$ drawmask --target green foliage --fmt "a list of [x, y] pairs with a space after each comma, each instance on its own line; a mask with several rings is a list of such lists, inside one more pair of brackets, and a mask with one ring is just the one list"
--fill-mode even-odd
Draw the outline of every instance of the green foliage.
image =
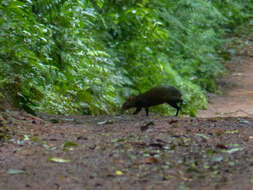
[[236, 28], [239, 25], [243, 24], [249, 20], [253, 15], [253, 1], [251, 0], [246, 0], [242, 1], [236, 0], [225, 0], [227, 1], [221, 0], [212, 0], [213, 5], [217, 7], [222, 14], [226, 17], [226, 28], [229, 32], [232, 29]]
[[[224, 1], [216, 0], [200, 0], [192, 1], [188, 0], [172, 1], [159, 0], [155, 1], [146, 0], [142, 1], [136, 0], [129, 1], [115, 0], [92, 0], [88, 1], [76, 0], [58, 0], [54, 1], [44, 0], [31, 1], [25, 0], [3, 0], [0, 4], [0, 62], [0, 83], [1, 93], [7, 97], [15, 105], [31, 113], [35, 110], [59, 113], [81, 112], [85, 114], [117, 113], [125, 97], [133, 93], [141, 92], [159, 84], [174, 85], [182, 91], [185, 102], [183, 112], [190, 115], [195, 115], [198, 110], [206, 106], [205, 91], [216, 91], [215, 78], [225, 70], [220, 63], [222, 59], [218, 53], [220, 48], [223, 44], [222, 36], [239, 24], [246, 23], [251, 16], [253, 7], [252, 0], [241, 1], [237, 0], [228, 0]], [[168, 107], [164, 106], [155, 109], [162, 113], [167, 113]]]

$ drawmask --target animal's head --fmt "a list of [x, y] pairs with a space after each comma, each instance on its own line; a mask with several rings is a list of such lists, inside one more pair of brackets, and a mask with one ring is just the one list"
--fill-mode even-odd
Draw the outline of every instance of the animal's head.
[[124, 110], [128, 109], [135, 106], [135, 97], [133, 96], [132, 96], [128, 97], [128, 98], [123, 105], [122, 108]]
[[181, 96], [178, 101], [180, 104], [183, 104], [184, 101]]

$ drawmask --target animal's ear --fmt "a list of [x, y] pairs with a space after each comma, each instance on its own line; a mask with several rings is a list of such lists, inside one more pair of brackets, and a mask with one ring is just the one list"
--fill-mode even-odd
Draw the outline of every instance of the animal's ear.
[[131, 101], [132, 100], [134, 100], [134, 96], [131, 96], [127, 99]]

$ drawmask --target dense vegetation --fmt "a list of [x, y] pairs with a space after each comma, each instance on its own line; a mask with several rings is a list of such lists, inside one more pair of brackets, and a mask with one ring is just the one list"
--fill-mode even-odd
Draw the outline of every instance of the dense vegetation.
[[[223, 55], [224, 35], [233, 31], [236, 26], [248, 23], [253, 11], [253, 0], [241, 0], [181, 0], [177, 1], [167, 0], [158, 0], [154, 1], [146, 0], [53, 0], [1, 0], [0, 5], [0, 95], [5, 97], [16, 106], [24, 109], [29, 112], [38, 111], [61, 113], [81, 112], [85, 114], [117, 113], [124, 99], [131, 94], [138, 94], [158, 84], [163, 84], [176, 86], [182, 91], [185, 102], [183, 112], [192, 115], [196, 114], [197, 110], [206, 106], [205, 91], [216, 91], [215, 79], [224, 71], [221, 63]], [[168, 106], [160, 106], [159, 111], [164, 113], [168, 112]]]

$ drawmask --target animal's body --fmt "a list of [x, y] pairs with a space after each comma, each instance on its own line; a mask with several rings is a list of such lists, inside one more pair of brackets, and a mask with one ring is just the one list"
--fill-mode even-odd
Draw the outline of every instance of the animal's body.
[[180, 109], [181, 109], [181, 105], [183, 101], [182, 98], [181, 92], [179, 90], [172, 86], [158, 86], [151, 89], [144, 93], [137, 96], [130, 96], [122, 106], [123, 110], [130, 109], [128, 108], [136, 107], [136, 111], [133, 113], [136, 114], [140, 112], [142, 108], [145, 108], [146, 113], [147, 117], [149, 112], [149, 107], [165, 103], [167, 103], [171, 106], [177, 109], [176, 115], [174, 116], [177, 116]]

